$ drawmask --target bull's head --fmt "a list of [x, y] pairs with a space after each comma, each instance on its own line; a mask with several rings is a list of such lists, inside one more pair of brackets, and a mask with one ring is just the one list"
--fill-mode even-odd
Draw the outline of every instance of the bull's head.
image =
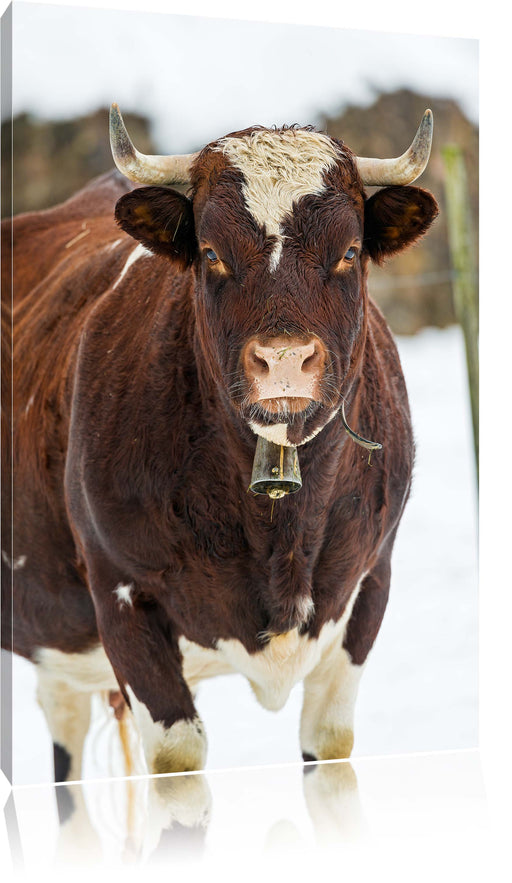
[[[121, 227], [151, 250], [185, 267], [193, 265], [196, 281], [195, 307], [200, 341], [208, 367], [227, 406], [257, 434], [279, 445], [302, 445], [313, 437], [339, 412], [360, 369], [367, 333], [367, 276], [370, 259], [378, 263], [408, 246], [425, 232], [438, 212], [435, 200], [427, 191], [409, 185], [421, 174], [429, 158], [432, 135], [432, 113], [427, 110], [410, 149], [396, 160], [358, 158], [341, 142], [308, 128], [248, 129], [207, 145], [200, 153], [177, 157], [142, 156], [131, 144], [116, 104], [111, 111], [111, 145], [117, 166], [130, 180], [154, 186], [139, 188], [119, 199], [115, 215]], [[189, 198], [162, 185], [191, 183]], [[367, 199], [364, 185], [378, 185], [383, 188]]]

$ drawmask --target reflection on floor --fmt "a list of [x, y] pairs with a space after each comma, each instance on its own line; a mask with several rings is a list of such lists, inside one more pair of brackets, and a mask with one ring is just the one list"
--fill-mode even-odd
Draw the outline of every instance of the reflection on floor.
[[82, 784], [15, 788], [6, 807], [6, 820], [13, 865], [29, 877], [56, 868], [98, 868], [103, 866], [126, 870], [165, 863], [166, 870], [208, 868], [208, 872], [225, 868], [226, 857], [244, 856], [253, 870], [260, 861], [265, 866], [293, 856], [294, 862], [307, 863], [328, 853], [332, 856], [355, 845], [370, 851], [384, 842], [402, 844], [413, 839], [421, 853], [446, 836], [453, 843], [468, 843], [486, 829], [486, 807], [477, 751], [460, 752], [299, 765], [90, 782]]

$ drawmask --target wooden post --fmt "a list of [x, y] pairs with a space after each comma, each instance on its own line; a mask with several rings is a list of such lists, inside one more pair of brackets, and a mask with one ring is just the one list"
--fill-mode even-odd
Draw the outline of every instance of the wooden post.
[[457, 319], [462, 328], [464, 334], [470, 395], [477, 480], [479, 475], [479, 367], [478, 344], [479, 323], [478, 302], [478, 284], [475, 255], [475, 246], [471, 222], [466, 169], [461, 149], [455, 145], [447, 145], [442, 150], [445, 169], [445, 184], [449, 241], [454, 278], [453, 283], [454, 305]]

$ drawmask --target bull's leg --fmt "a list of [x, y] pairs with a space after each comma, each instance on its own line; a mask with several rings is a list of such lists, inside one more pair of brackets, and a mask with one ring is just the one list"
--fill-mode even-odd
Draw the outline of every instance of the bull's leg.
[[[127, 692], [142, 740], [146, 760], [150, 774], [160, 774], [201, 770], [205, 767], [207, 743], [203, 725], [193, 705], [192, 698], [185, 684], [180, 684], [178, 673], [166, 671], [166, 680], [160, 682], [162, 690], [173, 691], [167, 702], [162, 702], [162, 697], [157, 698], [153, 695], [153, 690], [147, 691], [136, 676], [131, 677], [131, 686], [127, 686]], [[162, 715], [157, 709], [162, 708]]]
[[354, 713], [359, 683], [365, 662], [377, 635], [388, 599], [390, 571], [389, 558], [380, 561], [363, 580], [348, 622], [343, 641], [336, 642], [325, 651], [316, 667], [304, 680], [304, 696], [301, 720], [301, 746], [304, 760], [324, 760], [348, 758], [351, 754], [354, 742]]
[[79, 780], [81, 776], [83, 749], [85, 738], [89, 729], [91, 712], [91, 695], [86, 692], [78, 692], [66, 683], [38, 667], [37, 672], [38, 676], [37, 699], [45, 715], [53, 742], [55, 781], [59, 782]]
[[304, 695], [301, 719], [300, 736], [301, 746], [304, 760], [329, 760], [350, 757], [354, 740], [354, 728], [353, 724], [355, 703], [362, 667], [353, 664], [349, 654], [343, 647], [336, 643], [325, 652], [316, 667], [304, 681]]
[[103, 645], [135, 717], [141, 736], [148, 769], [151, 774], [194, 771], [204, 767], [206, 755], [206, 739], [202, 723], [195, 708], [191, 694], [182, 673], [182, 660], [173, 626], [161, 606], [143, 594], [140, 587], [125, 579], [108, 564], [95, 558], [89, 568], [99, 630]]

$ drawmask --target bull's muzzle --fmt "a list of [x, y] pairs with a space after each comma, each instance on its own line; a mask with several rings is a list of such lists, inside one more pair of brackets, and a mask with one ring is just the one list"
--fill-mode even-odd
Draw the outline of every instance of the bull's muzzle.
[[326, 348], [319, 338], [313, 337], [305, 342], [298, 338], [283, 336], [264, 341], [253, 339], [246, 345], [242, 356], [243, 368], [251, 389], [249, 404], [260, 403], [269, 413], [280, 413], [284, 410], [294, 413], [304, 410], [311, 401], [321, 399], [320, 384], [325, 370], [326, 358]]

